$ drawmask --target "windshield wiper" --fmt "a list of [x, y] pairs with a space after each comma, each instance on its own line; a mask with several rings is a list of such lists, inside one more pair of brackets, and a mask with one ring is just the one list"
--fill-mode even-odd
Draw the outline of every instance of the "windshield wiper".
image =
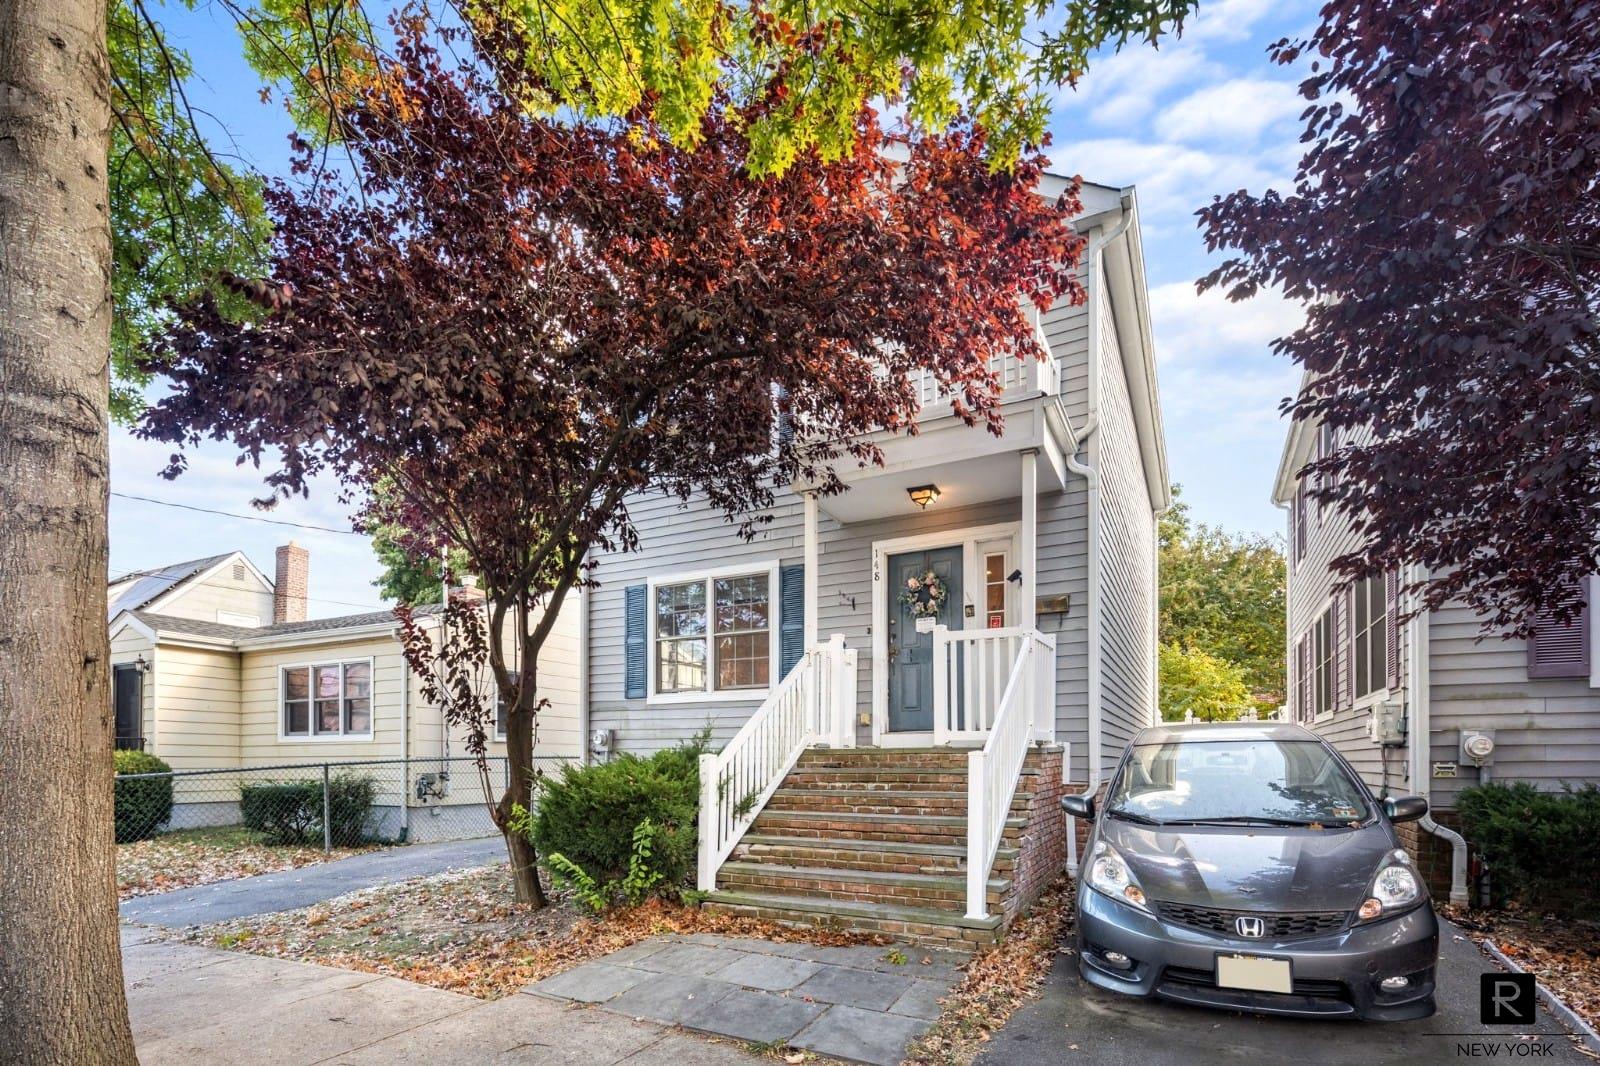
[[1116, 809], [1106, 811], [1110, 816], [1136, 824], [1156, 826], [1165, 825], [1170, 823], [1133, 812]]
[[1297, 819], [1280, 818], [1268, 816], [1222, 816], [1210, 818], [1182, 819], [1172, 819], [1162, 823], [1169, 826], [1244, 825], [1255, 825], [1297, 827], [1304, 827], [1315, 824], [1324, 824]]

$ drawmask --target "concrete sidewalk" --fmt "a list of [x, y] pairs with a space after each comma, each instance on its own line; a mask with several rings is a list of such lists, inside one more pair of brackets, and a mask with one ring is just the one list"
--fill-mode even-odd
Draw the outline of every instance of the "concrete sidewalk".
[[175, 928], [305, 907], [345, 893], [454, 869], [476, 867], [507, 858], [503, 839], [497, 836], [461, 841], [393, 847], [302, 868], [220, 882], [129, 899], [121, 903], [120, 912], [124, 921]]
[[151, 931], [125, 927], [123, 952], [129, 1005], [139, 1058], [143, 1066], [272, 1062], [276, 1065], [539, 1062], [540, 1066], [751, 1066], [763, 1062], [732, 1044], [712, 1042], [662, 1026], [526, 995], [489, 1002], [393, 978], [148, 939]]

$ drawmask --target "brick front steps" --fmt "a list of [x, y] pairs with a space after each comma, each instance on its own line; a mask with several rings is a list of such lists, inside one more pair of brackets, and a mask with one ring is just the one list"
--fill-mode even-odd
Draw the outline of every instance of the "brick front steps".
[[967, 751], [943, 748], [808, 750], [801, 758], [719, 871], [709, 908], [790, 923], [866, 931], [967, 950], [998, 940], [1013, 917], [1036, 896], [1064, 859], [1065, 840], [1059, 807], [1061, 751], [1054, 747], [1030, 750], [987, 883], [987, 918], [966, 918]]

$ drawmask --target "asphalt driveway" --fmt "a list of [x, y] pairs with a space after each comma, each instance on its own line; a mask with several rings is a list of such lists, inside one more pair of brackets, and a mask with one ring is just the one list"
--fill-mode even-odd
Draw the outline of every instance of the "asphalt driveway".
[[1109, 1066], [1189, 1066], [1201, 1062], [1325, 1064], [1440, 1063], [1489, 1058], [1589, 1064], [1594, 1061], [1573, 1045], [1561, 1023], [1540, 1009], [1539, 1024], [1529, 1033], [1508, 1032], [1505, 1026], [1491, 1027], [1479, 1023], [1479, 974], [1499, 969], [1453, 927], [1442, 924], [1438, 1014], [1428, 1019], [1401, 1023], [1315, 1022], [1260, 1017], [1122, 997], [1090, 986], [1078, 979], [1075, 958], [1066, 952], [1059, 955], [1041, 998], [1019, 1011], [993, 1039], [978, 1062], [987, 1066], [1082, 1061]]

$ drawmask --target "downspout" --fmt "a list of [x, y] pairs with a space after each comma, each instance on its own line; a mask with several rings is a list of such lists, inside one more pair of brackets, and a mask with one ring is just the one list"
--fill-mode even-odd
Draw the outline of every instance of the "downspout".
[[[402, 678], [400, 732], [400, 748], [402, 763], [401, 808], [402, 820], [399, 839], [401, 843], [407, 843], [409, 836], [411, 805], [411, 783], [409, 761], [409, 721], [411, 710], [411, 699], [412, 672], [408, 661], [402, 654]], [[395, 639], [403, 644], [402, 633], [396, 629]]]
[[[1121, 203], [1122, 216], [1115, 227], [1091, 239], [1089, 251], [1088, 305], [1087, 412], [1083, 428], [1073, 434], [1074, 451], [1065, 458], [1068, 469], [1085, 478], [1087, 494], [1087, 564], [1088, 600], [1086, 609], [1087, 641], [1087, 733], [1088, 747], [1086, 792], [1093, 795], [1099, 788], [1102, 765], [1101, 618], [1102, 612], [1102, 545], [1098, 427], [1100, 400], [1100, 364], [1105, 351], [1101, 334], [1101, 307], [1103, 299], [1103, 256], [1105, 248], [1124, 233], [1132, 222], [1131, 199], [1125, 195]], [[1087, 450], [1087, 461], [1079, 461], [1076, 452], [1081, 446]]]
[[[1408, 770], [1412, 792], [1426, 799], [1430, 794], [1429, 758], [1431, 746], [1430, 720], [1429, 642], [1430, 613], [1419, 610], [1410, 623], [1408, 637], [1409, 667], [1406, 686], [1410, 715], [1410, 728], [1408, 732]], [[1466, 841], [1459, 833], [1436, 822], [1429, 811], [1418, 823], [1422, 829], [1449, 843], [1452, 848], [1451, 903], [1468, 904], [1467, 876], [1468, 858]], [[1413, 568], [1409, 583], [1416, 581], [1416, 572]], [[1414, 593], [1411, 599], [1416, 607], [1416, 597]]]
[[580, 747], [580, 765], [588, 765], [590, 757], [589, 729], [590, 725], [589, 654], [590, 596], [587, 589], [579, 588], [579, 626], [577, 680], [577, 707]]

